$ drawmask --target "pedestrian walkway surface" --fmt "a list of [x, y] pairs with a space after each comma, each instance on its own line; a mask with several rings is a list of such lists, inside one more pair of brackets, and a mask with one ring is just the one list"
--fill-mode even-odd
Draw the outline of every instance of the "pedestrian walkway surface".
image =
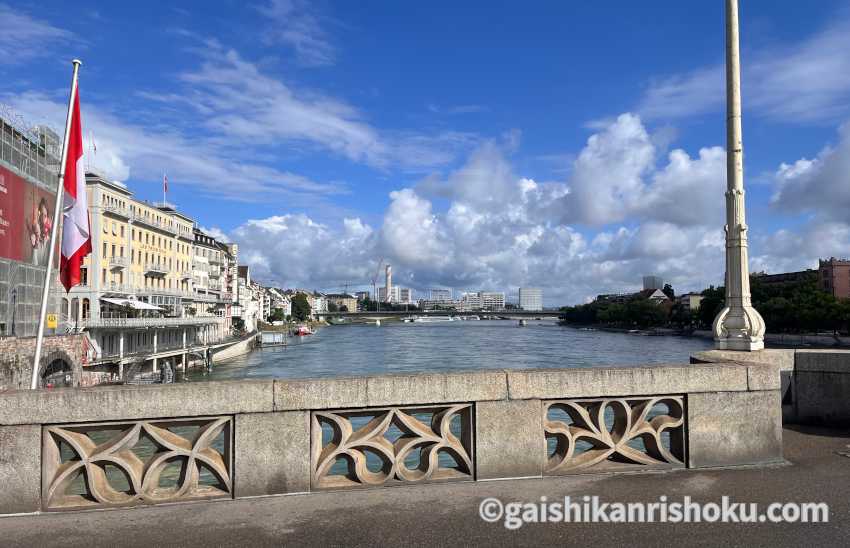
[[[610, 475], [588, 475], [556, 478], [431, 485], [169, 505], [131, 509], [0, 517], [0, 546], [210, 546], [470, 546], [803, 546], [850, 546], [850, 430], [787, 427], [784, 431], [786, 466]], [[479, 505], [486, 497], [495, 497], [504, 502], [540, 502], [542, 495], [551, 501], [587, 496], [599, 495], [601, 502], [657, 502], [663, 494], [670, 502], [688, 496], [699, 502], [719, 502], [724, 494], [737, 502], [756, 502], [764, 507], [773, 502], [826, 502], [830, 506], [829, 523], [670, 524], [552, 523], [527, 524], [516, 530], [505, 529], [503, 522], [489, 523], [479, 518]]]

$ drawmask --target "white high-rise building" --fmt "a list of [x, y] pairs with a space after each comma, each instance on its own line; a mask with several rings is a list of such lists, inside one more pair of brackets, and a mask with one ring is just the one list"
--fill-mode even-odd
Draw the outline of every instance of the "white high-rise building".
[[461, 294], [460, 307], [460, 311], [475, 311], [479, 310], [486, 311], [499, 311], [504, 309], [505, 305], [505, 294], [502, 292], [469, 292]]
[[659, 276], [653, 275], [643, 276], [643, 290], [654, 289], [663, 289], [664, 283], [663, 279]]
[[396, 304], [401, 302], [401, 292], [402, 288], [398, 286], [391, 286], [388, 294], [387, 287], [378, 287], [378, 301], [386, 303]]
[[542, 289], [538, 288], [519, 288], [519, 304], [520, 308], [526, 311], [542, 311], [543, 305]]
[[394, 296], [392, 284], [392, 269], [391, 265], [387, 264], [385, 270], [385, 291], [383, 301], [386, 302], [393, 302], [392, 297]]
[[429, 289], [429, 300], [436, 302], [444, 302], [452, 300], [452, 289]]

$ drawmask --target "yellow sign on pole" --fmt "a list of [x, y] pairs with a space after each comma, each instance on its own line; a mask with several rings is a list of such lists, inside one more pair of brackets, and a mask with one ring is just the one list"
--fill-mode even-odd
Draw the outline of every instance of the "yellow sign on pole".
[[57, 314], [47, 314], [46, 320], [47, 322], [47, 328], [50, 329], [56, 329], [58, 326]]

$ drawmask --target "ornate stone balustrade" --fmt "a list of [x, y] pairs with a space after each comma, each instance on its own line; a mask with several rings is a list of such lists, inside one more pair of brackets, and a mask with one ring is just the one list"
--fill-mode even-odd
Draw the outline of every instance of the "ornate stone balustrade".
[[145, 421], [47, 426], [43, 428], [42, 478], [43, 482], [42, 500], [46, 509], [71, 509], [101, 506], [124, 506], [136, 504], [227, 497], [231, 495], [232, 441], [232, 418], [228, 416], [170, 421]]
[[563, 474], [589, 470], [593, 471], [684, 466], [684, 396], [666, 396], [656, 398], [628, 398], [548, 401], [544, 403], [544, 430], [547, 441], [551, 441], [552, 448], [545, 470], [545, 474]]
[[[445, 406], [356, 410], [312, 413], [312, 486], [318, 488], [336, 488], [356, 486], [377, 486], [396, 483], [409, 483], [473, 478], [472, 423], [472, 403]], [[456, 418], [456, 429], [451, 428]]]
[[215, 497], [230, 498], [427, 482], [466, 481], [675, 466], [693, 468], [773, 463], [782, 460], [779, 369], [761, 364], [717, 363], [713, 364], [543, 370], [502, 370], [294, 380], [232, 381], [2, 392], [0, 403], [0, 513], [25, 512], [132, 505]]

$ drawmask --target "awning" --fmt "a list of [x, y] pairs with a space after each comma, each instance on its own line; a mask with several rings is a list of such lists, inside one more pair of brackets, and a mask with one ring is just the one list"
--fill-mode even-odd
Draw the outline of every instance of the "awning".
[[108, 298], [102, 297], [101, 301], [120, 306], [129, 307], [138, 310], [155, 310], [159, 311], [163, 310], [162, 308], [145, 302], [134, 299], [128, 299]]

